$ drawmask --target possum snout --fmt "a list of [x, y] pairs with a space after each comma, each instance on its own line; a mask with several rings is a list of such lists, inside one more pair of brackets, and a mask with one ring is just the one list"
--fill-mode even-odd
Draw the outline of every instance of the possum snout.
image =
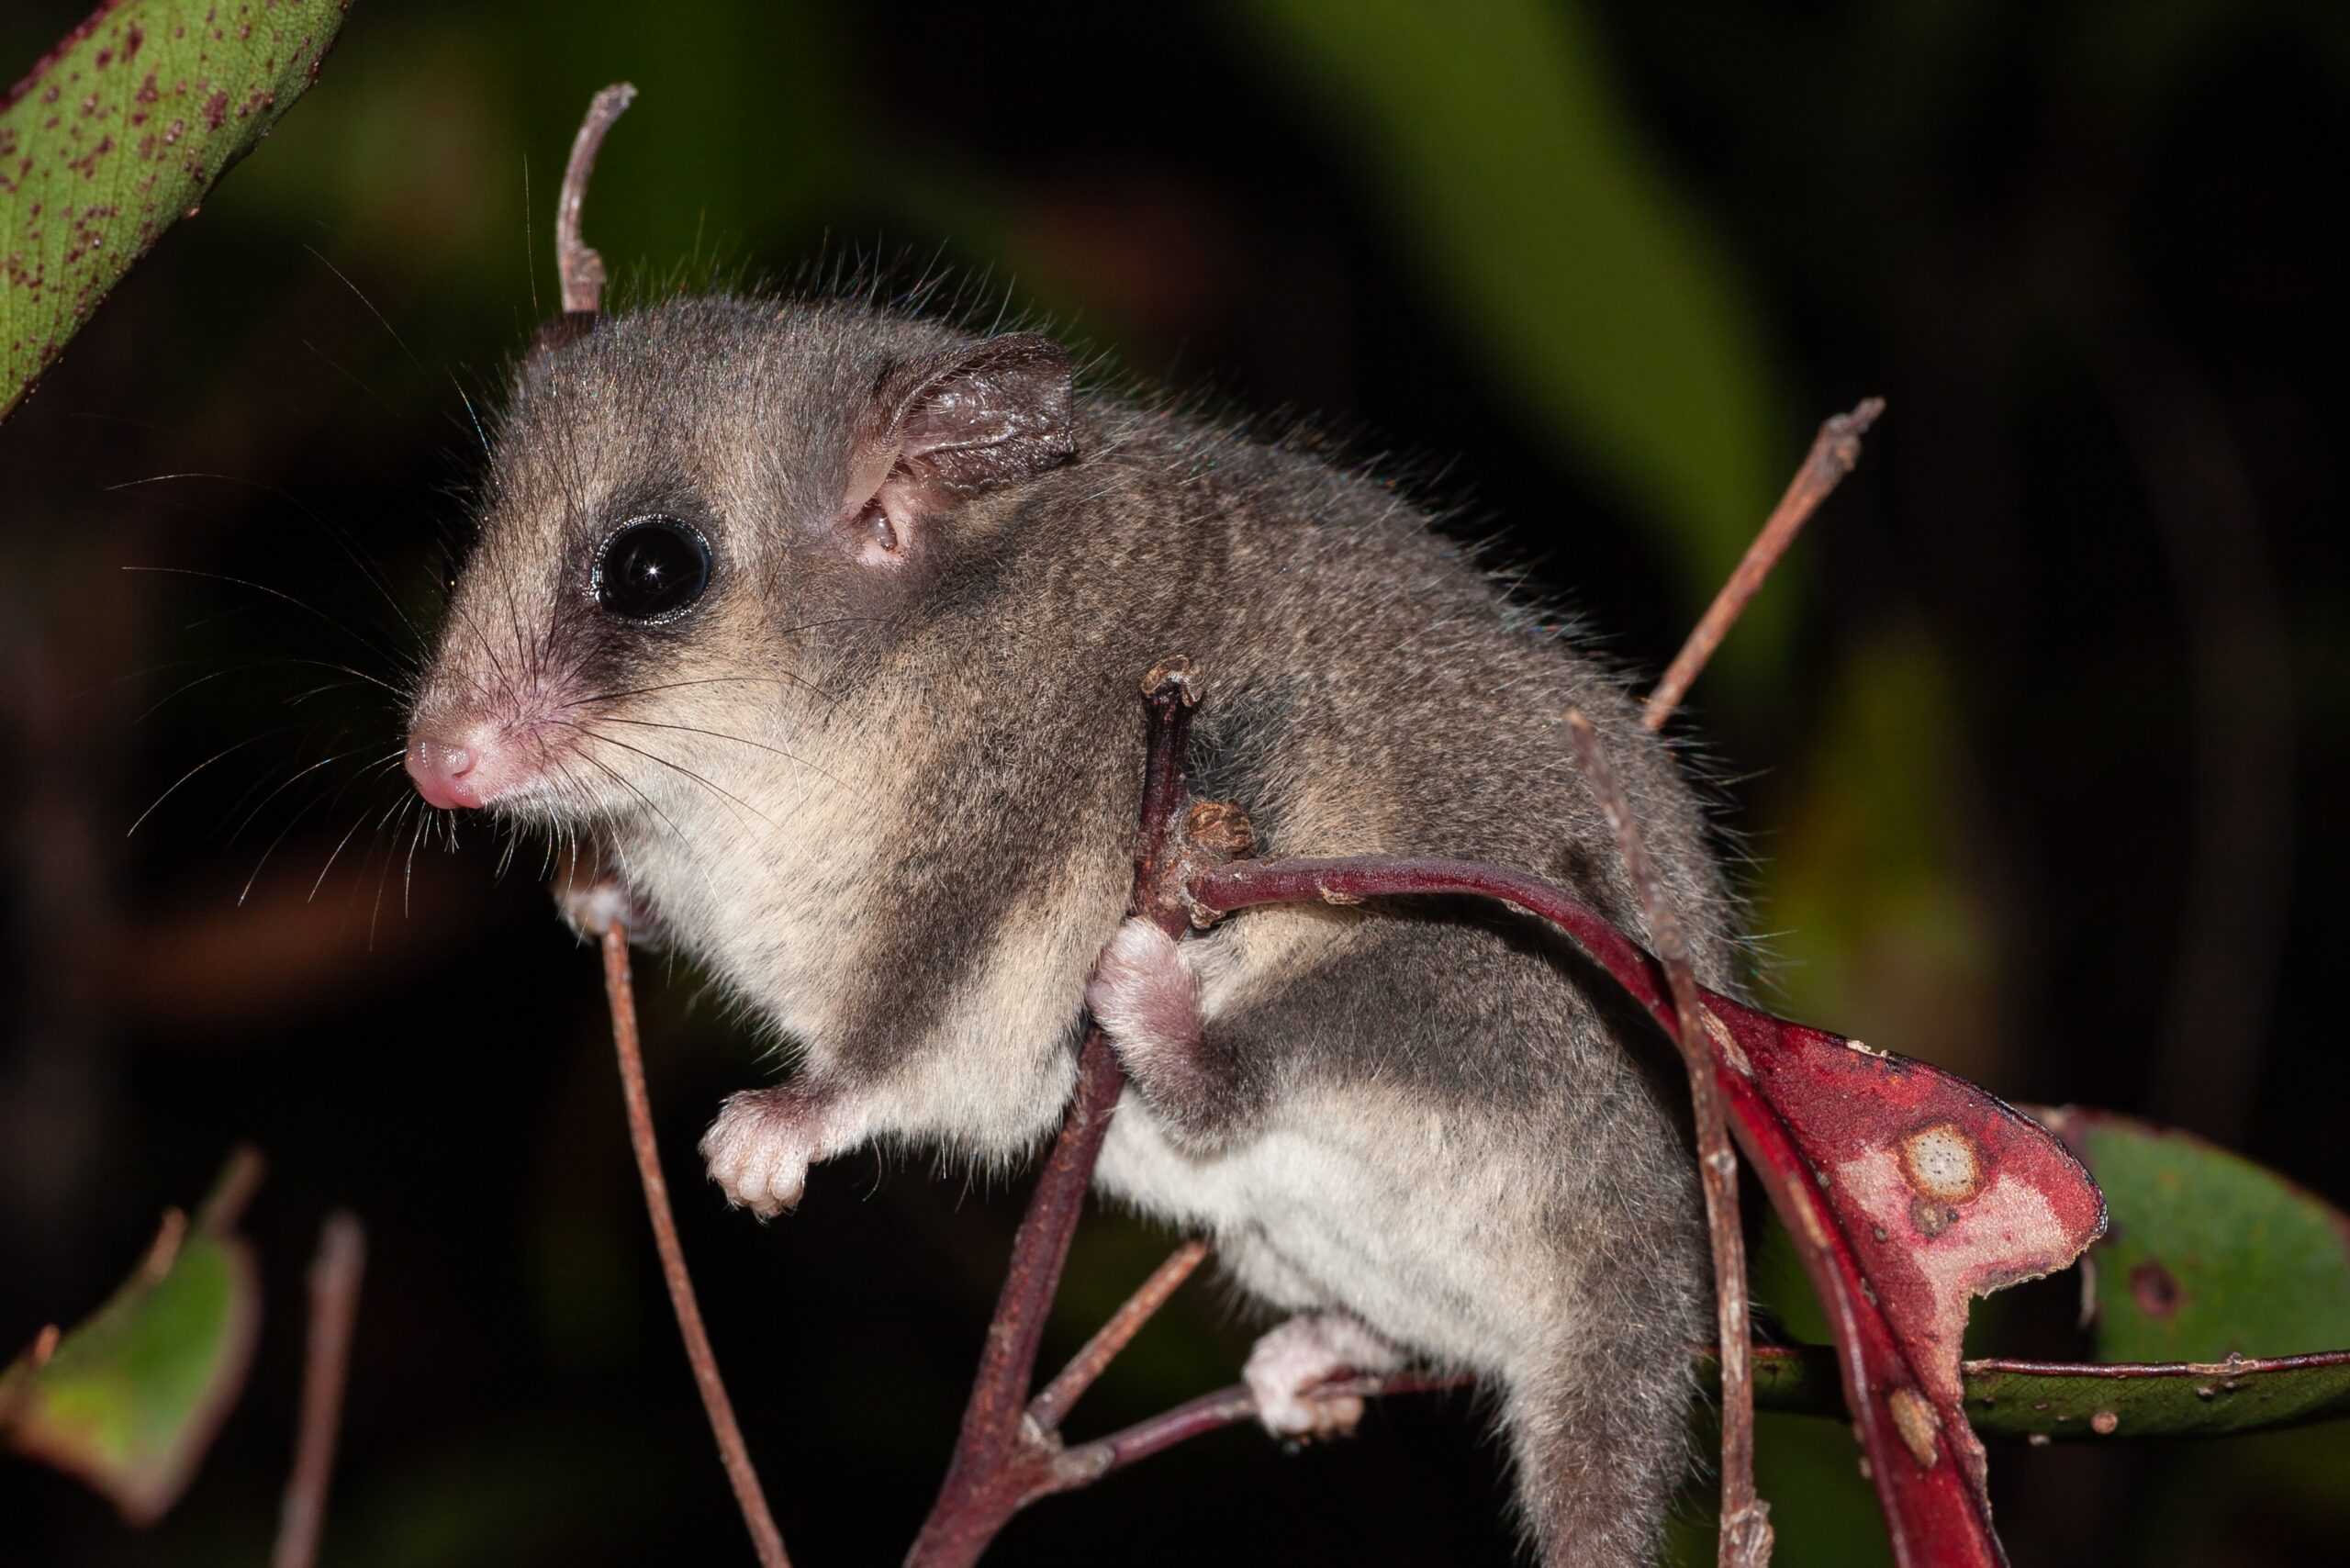
[[420, 725], [411, 732], [405, 753], [405, 767], [421, 797], [433, 807], [480, 809], [532, 782], [542, 769], [530, 740], [491, 722], [477, 722], [465, 725]]
[[478, 756], [473, 748], [420, 736], [410, 738], [406, 750], [405, 766], [420, 794], [431, 805], [441, 808], [462, 807], [476, 808], [486, 803], [480, 790]]

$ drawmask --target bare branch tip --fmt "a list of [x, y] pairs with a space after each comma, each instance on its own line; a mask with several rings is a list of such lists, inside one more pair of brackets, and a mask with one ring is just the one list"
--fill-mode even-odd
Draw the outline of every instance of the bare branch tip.
[[1860, 460], [1863, 435], [1885, 409], [1885, 398], [1872, 395], [1847, 412], [1824, 420], [1810, 449], [1779, 502], [1675, 657], [1646, 704], [1642, 723], [1651, 733], [1662, 730], [1726, 634], [1811, 514]]
[[313, 1280], [323, 1277], [338, 1282], [352, 1279], [364, 1264], [365, 1238], [364, 1224], [350, 1211], [338, 1209], [330, 1214], [323, 1224], [319, 1249], [313, 1263]]
[[565, 311], [570, 315], [593, 316], [599, 310], [606, 275], [601, 255], [581, 239], [581, 218], [587, 190], [602, 142], [612, 125], [632, 104], [637, 93], [632, 84], [616, 83], [599, 91], [591, 101], [576, 135], [560, 193], [556, 220], [555, 252]]
[[[1856, 467], [1862, 453], [1862, 439], [1886, 407], [1883, 397], [1863, 398], [1850, 412], [1833, 416], [1823, 423], [1816, 449], [1815, 463], [1822, 458], [1835, 465], [1838, 478]], [[1826, 483], [1834, 484], [1833, 476]]]

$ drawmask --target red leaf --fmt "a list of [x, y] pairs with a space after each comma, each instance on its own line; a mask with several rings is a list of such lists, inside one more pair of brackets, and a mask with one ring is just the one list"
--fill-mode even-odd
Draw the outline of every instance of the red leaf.
[[[1701, 989], [1706, 1028], [1737, 1138], [1793, 1236], [1834, 1328], [1848, 1406], [1888, 1524], [1897, 1562], [1908, 1568], [1964, 1568], [2006, 1562], [1990, 1521], [1982, 1449], [1962, 1413], [1959, 1353], [1970, 1297], [2068, 1266], [2105, 1227], [2104, 1199], [2082, 1165], [2046, 1130], [1975, 1085], [1932, 1067], [1769, 1015]], [[1558, 924], [1671, 1032], [1675, 1019], [1662, 966], [1589, 907], [1539, 879], [1465, 861], [1370, 858], [1238, 862], [1196, 876], [1190, 889], [1203, 909], [1217, 913], [1270, 903], [1460, 893], [1496, 898]]]

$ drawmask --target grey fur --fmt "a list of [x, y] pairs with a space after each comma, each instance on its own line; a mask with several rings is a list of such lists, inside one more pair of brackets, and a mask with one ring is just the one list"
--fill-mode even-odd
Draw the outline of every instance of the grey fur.
[[[1241, 802], [1270, 855], [1438, 852], [1529, 869], [1573, 886], [1636, 935], [1642, 922], [1560, 721], [1579, 707], [1596, 722], [1712, 985], [1730, 987], [1734, 918], [1694, 797], [1608, 669], [1524, 624], [1486, 576], [1387, 487], [1308, 455], [1101, 394], [1077, 396], [1068, 447], [992, 480], [958, 473], [920, 519], [914, 569], [877, 573], [842, 545], [837, 519], [882, 402], [904, 397], [912, 365], [952, 362], [973, 340], [854, 305], [707, 299], [619, 317], [525, 364], [497, 442], [478, 552], [457, 587], [448, 633], [415, 711], [419, 734], [484, 722], [532, 755], [536, 782], [495, 804], [607, 852], [633, 897], [798, 1056], [793, 1089], [739, 1097], [708, 1145], [736, 1183], [771, 1159], [776, 1203], [789, 1203], [801, 1165], [877, 1136], [922, 1140], [983, 1162], [1020, 1158], [1057, 1123], [1089, 970], [1123, 916], [1142, 765], [1138, 675], [1161, 655], [1186, 655], [1206, 684], [1193, 758], [1203, 793]], [[1684, 1467], [1688, 1348], [1709, 1331], [1702, 1235], [1668, 1053], [1572, 948], [1492, 910], [1258, 911], [1186, 946], [1202, 996], [1204, 1081], [1139, 1072], [1106, 1148], [1100, 1181], [1141, 1209], [1208, 1231], [1237, 1282], [1279, 1308], [1349, 1313], [1400, 1347], [1497, 1382], [1528, 1529], [1551, 1564], [1646, 1563]], [[599, 611], [586, 586], [595, 545], [620, 519], [658, 510], [701, 527], [719, 558], [710, 598], [673, 625], [629, 627]]]

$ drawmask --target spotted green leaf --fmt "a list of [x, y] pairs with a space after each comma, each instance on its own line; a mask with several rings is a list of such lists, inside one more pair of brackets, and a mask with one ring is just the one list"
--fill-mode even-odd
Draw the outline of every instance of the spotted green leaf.
[[2106, 1361], [2222, 1362], [2228, 1356], [2278, 1357], [2350, 1349], [2350, 1215], [2254, 1162], [2188, 1135], [2104, 1112], [2069, 1110], [2051, 1113], [2051, 1123], [2087, 1164], [2108, 1195], [2113, 1226], [2092, 1253], [2098, 1357]]
[[192, 214], [229, 165], [248, 153], [313, 80], [341, 25], [348, 0], [106, 0], [0, 99], [0, 417], [5, 417], [83, 326], [115, 283], [183, 214]]

